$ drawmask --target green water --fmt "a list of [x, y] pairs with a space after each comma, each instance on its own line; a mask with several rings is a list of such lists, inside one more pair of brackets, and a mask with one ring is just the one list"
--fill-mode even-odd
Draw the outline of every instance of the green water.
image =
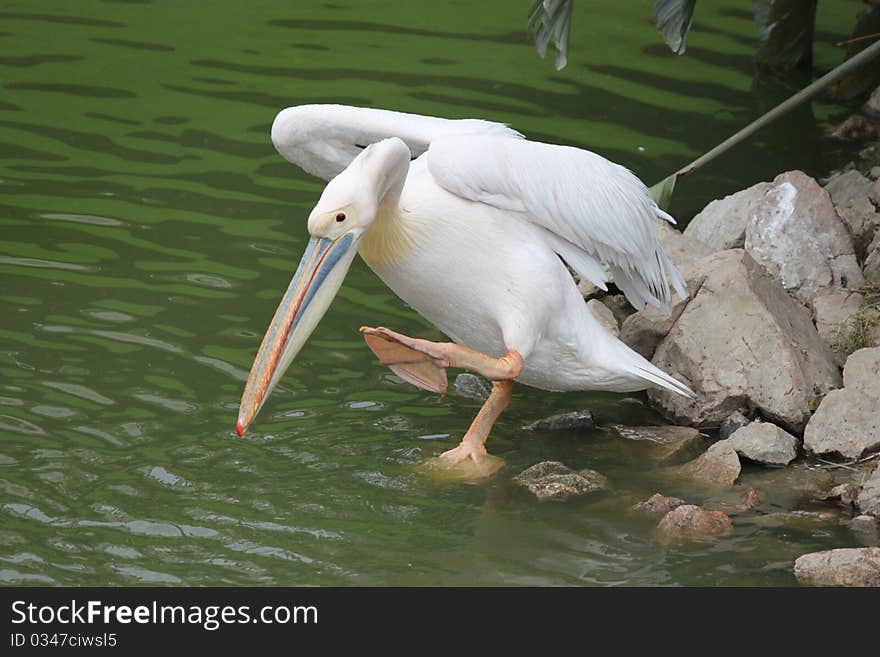
[[[338, 299], [244, 441], [233, 432], [244, 376], [305, 243], [305, 219], [322, 185], [279, 159], [267, 134], [276, 110], [297, 103], [330, 102], [376, 106], [447, 117], [479, 117], [508, 122], [531, 137], [586, 146], [629, 166], [651, 184], [701, 153], [805, 83], [803, 75], [753, 88], [750, 57], [755, 39], [747, 2], [700, 3], [687, 57], [669, 55], [647, 21], [652, 2], [577, 2], [569, 67], [559, 73], [537, 58], [522, 33], [529, 0], [269, 2], [21, 1], [0, 3], [0, 564], [0, 583], [95, 585], [132, 584], [792, 584], [791, 561], [803, 551], [853, 545], [852, 535], [836, 523], [773, 523], [760, 514], [738, 516], [733, 534], [708, 543], [663, 543], [652, 530], [655, 522], [626, 512], [632, 501], [658, 490], [700, 502], [710, 495], [664, 474], [645, 453], [601, 430], [576, 435], [526, 434], [520, 426], [549, 413], [591, 407], [603, 424], [659, 422], [640, 396], [544, 393], [521, 387], [489, 443], [509, 463], [506, 471], [485, 485], [439, 485], [412, 473], [411, 466], [455, 444], [479, 405], [454, 396], [441, 399], [402, 383], [377, 364], [356, 332], [360, 324], [385, 325], [433, 338], [439, 334], [394, 297], [359, 260]], [[820, 175], [845, 158], [818, 138], [843, 109], [816, 102], [682, 185], [674, 210], [684, 221], [712, 198], [794, 166]], [[614, 492], [567, 505], [539, 504], [511, 486], [508, 475], [545, 458], [597, 469], [609, 476]], [[840, 60], [831, 42], [846, 36], [860, 2], [820, 2], [816, 70], [827, 70]], [[803, 503], [769, 485], [765, 513]], [[765, 474], [752, 468], [744, 477], [760, 483]]]

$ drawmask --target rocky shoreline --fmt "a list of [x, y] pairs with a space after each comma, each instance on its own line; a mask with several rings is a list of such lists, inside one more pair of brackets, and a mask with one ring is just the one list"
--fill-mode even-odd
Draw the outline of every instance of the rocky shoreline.
[[[668, 537], [712, 536], [730, 531], [738, 514], [753, 512], [762, 505], [759, 489], [738, 490], [743, 463], [783, 469], [788, 478], [777, 483], [806, 489], [810, 497], [837, 510], [827, 516], [848, 523], [863, 546], [802, 555], [793, 566], [794, 575], [805, 584], [880, 586], [880, 387], [880, 167], [863, 161], [821, 183], [802, 172], [790, 171], [708, 204], [681, 232], [659, 221], [658, 230], [663, 246], [687, 282], [687, 296], [665, 317], [650, 308], [622, 317], [620, 299], [582, 286], [591, 311], [628, 345], [696, 391], [696, 399], [687, 399], [659, 389], [648, 391], [649, 402], [677, 427], [614, 427], [622, 438], [651, 441], [668, 454], [690, 454], [700, 431], [718, 432], [719, 439], [694, 458], [672, 467], [677, 474], [739, 495], [727, 508], [708, 509], [658, 494], [634, 506], [634, 512], [658, 514], [658, 532]], [[535, 465], [514, 480], [542, 499], [560, 500], [605, 488], [600, 475], [555, 463]], [[876, 139], [880, 132], [880, 88], [876, 89], [860, 113], [847, 120], [834, 135], [850, 138], [856, 125], [861, 138]], [[539, 428], [573, 427], [557, 416]], [[792, 512], [803, 520], [819, 520], [822, 512]], [[880, 144], [862, 151], [876, 160]], [[833, 476], [815, 477], [819, 469]]]

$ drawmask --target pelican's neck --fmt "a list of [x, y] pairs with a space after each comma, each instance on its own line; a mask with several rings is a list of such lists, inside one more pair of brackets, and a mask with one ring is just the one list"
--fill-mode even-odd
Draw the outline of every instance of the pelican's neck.
[[396, 201], [394, 204], [382, 204], [373, 223], [365, 233], [359, 245], [359, 253], [366, 263], [373, 269], [388, 267], [393, 265], [401, 259], [413, 247], [413, 235], [404, 213]]
[[400, 199], [410, 166], [410, 151], [400, 139], [392, 138], [373, 145], [362, 155], [362, 171], [363, 179], [372, 182], [377, 205], [375, 218], [366, 231], [359, 247], [360, 254], [371, 268], [382, 267], [393, 263], [409, 249], [411, 241], [407, 238], [406, 223], [400, 210]]

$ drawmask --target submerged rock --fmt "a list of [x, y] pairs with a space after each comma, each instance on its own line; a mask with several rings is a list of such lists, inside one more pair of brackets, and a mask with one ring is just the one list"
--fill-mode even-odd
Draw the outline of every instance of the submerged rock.
[[801, 583], [816, 586], [836, 586], [875, 587], [880, 586], [880, 547], [863, 547], [861, 548], [846, 548], [806, 554], [797, 559], [794, 566], [794, 574]]
[[754, 208], [746, 228], [745, 250], [782, 283], [783, 287], [804, 305], [809, 305], [818, 292], [841, 288], [856, 289], [863, 284], [863, 276], [856, 259], [852, 240], [846, 227], [837, 215], [828, 193], [811, 178], [797, 170], [777, 176], [771, 188]]
[[741, 466], [737, 454], [728, 441], [721, 441], [712, 445], [703, 455], [679, 467], [679, 472], [684, 475], [706, 484], [720, 486], [730, 486], [736, 481], [741, 471]]
[[876, 138], [878, 134], [877, 125], [861, 114], [854, 114], [849, 117], [832, 131], [831, 136], [837, 139], [859, 141], [865, 141]]
[[587, 410], [580, 410], [556, 415], [541, 419], [523, 427], [523, 430], [530, 431], [560, 431], [583, 430], [594, 429], [596, 425], [591, 411]]
[[798, 439], [771, 423], [767, 422], [752, 422], [733, 433], [727, 441], [739, 456], [768, 465], [773, 465], [777, 466], [786, 465], [796, 458], [799, 443]]
[[570, 497], [607, 489], [607, 479], [602, 474], [590, 469], [575, 471], [560, 462], [548, 461], [539, 463], [525, 470], [512, 480], [516, 483], [525, 487], [540, 500], [564, 501]]
[[639, 426], [633, 427], [621, 425], [612, 425], [613, 429], [624, 439], [640, 442], [651, 446], [653, 457], [662, 462], [670, 463], [684, 461], [694, 457], [700, 450], [702, 446], [702, 437], [698, 430], [690, 427], [670, 426]]
[[685, 500], [675, 497], [665, 496], [659, 493], [655, 493], [648, 499], [638, 503], [632, 507], [633, 510], [661, 516], [678, 507], [687, 504]]
[[804, 447], [816, 455], [835, 454], [848, 459], [857, 459], [870, 452], [880, 449], [880, 347], [861, 349], [850, 355], [844, 368], [844, 388], [832, 391], [826, 395], [807, 425], [804, 434]]
[[698, 214], [693, 218], [684, 231], [684, 235], [704, 243], [716, 251], [743, 247], [746, 228], [752, 209], [756, 205], [771, 186], [769, 182], [761, 182], [751, 187], [710, 203]]
[[719, 511], [709, 511], [699, 506], [686, 504], [677, 507], [665, 514], [658, 525], [659, 530], [669, 536], [710, 536], [729, 532], [733, 527], [732, 519], [724, 513]]
[[655, 352], [652, 363], [689, 384], [698, 396], [692, 399], [659, 389], [648, 390], [649, 399], [677, 423], [703, 427], [716, 427], [733, 412], [745, 408], [757, 408], [761, 415], [796, 433], [801, 432], [809, 419], [814, 399], [840, 386], [840, 375], [832, 353], [815, 329], [809, 311], [790, 297], [776, 280], [743, 250], [730, 250], [714, 254], [698, 262], [693, 268], [692, 279], [703, 280], [695, 295]]
[[753, 488], [749, 488], [741, 494], [739, 502], [736, 507], [740, 510], [752, 510], [759, 507], [764, 503], [758, 491]]
[[719, 435], [721, 439], [727, 439], [737, 430], [751, 423], [751, 420], [742, 413], [738, 411], [735, 411], [722, 421], [719, 431]]
[[488, 397], [490, 393], [490, 388], [481, 378], [473, 374], [465, 372], [457, 375], [454, 381], [454, 389], [457, 394], [463, 397], [480, 401], [485, 401]]

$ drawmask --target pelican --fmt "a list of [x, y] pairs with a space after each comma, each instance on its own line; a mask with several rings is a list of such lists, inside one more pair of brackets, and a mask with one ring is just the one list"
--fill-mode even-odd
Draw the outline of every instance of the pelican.
[[281, 155], [307, 172], [329, 181], [308, 219], [309, 243], [259, 348], [243, 393], [236, 430], [241, 437], [331, 304], [356, 254], [403, 300], [449, 337], [451, 342], [432, 342], [383, 328], [361, 327], [366, 343], [382, 363], [407, 382], [433, 392], [446, 393], [448, 368], [461, 368], [478, 373], [493, 382], [490, 395], [458, 446], [432, 459], [432, 464], [475, 479], [492, 475], [504, 461], [487, 453], [485, 445], [491, 428], [510, 401], [514, 382], [551, 391], [600, 390], [630, 392], [657, 386], [692, 397], [691, 390], [623, 344], [591, 315], [567, 267], [604, 290], [611, 279], [637, 310], [650, 305], [668, 313], [673, 291], [682, 296], [684, 283], [657, 241], [655, 220], [675, 221], [652, 201], [644, 184], [629, 170], [585, 149], [529, 141], [506, 125], [477, 119], [449, 120], [377, 109], [327, 105], [302, 105], [281, 110], [274, 121], [270, 137]]

